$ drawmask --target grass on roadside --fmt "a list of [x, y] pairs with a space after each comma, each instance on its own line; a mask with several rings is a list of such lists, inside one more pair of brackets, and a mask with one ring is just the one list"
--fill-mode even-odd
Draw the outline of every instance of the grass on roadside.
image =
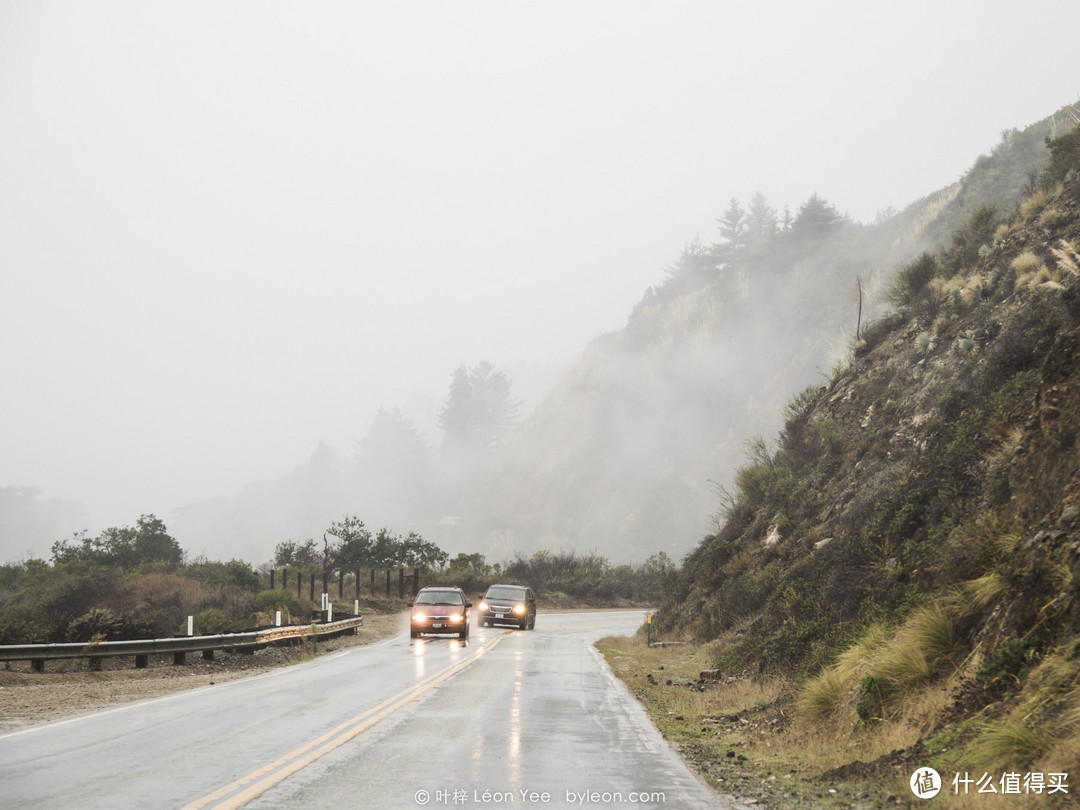
[[599, 640], [596, 645], [616, 674], [647, 709], [661, 733], [717, 792], [744, 800], [754, 800], [772, 808], [850, 806], [852, 802], [882, 803], [890, 792], [872, 780], [824, 781], [816, 778], [825, 771], [866, 754], [862, 739], [838, 740], [834, 732], [817, 723], [800, 720], [794, 701], [795, 685], [784, 680], [729, 677], [716, 681], [702, 680], [701, 673], [713, 666], [721, 642], [700, 645], [691, 643], [649, 648], [640, 634], [636, 637], [610, 637]]
[[[935, 767], [947, 783], [938, 803], [956, 809], [984, 807], [995, 798], [985, 794], [953, 795], [952, 775], [1015, 772], [1066, 773], [1073, 793], [1080, 768], [1080, 642], [1046, 651], [1021, 679], [1009, 674], [1011, 688], [970, 713], [963, 708], [964, 696], [992, 686], [980, 673], [987, 665], [975, 654], [956, 661], [950, 622], [963, 620], [963, 608], [997, 585], [981, 581], [949, 602], [917, 610], [898, 627], [873, 625], [818, 676], [802, 683], [734, 675], [703, 681], [702, 671], [712, 668], [725, 641], [647, 646], [644, 636], [602, 638], [596, 645], [616, 673], [649, 712], [661, 733], [717, 792], [775, 808], [878, 806], [911, 799], [908, 780], [917, 767]], [[1047, 795], [995, 797], [1010, 800], [1010, 807], [1046, 806]], [[872, 711], [858, 710], [876, 698]]]

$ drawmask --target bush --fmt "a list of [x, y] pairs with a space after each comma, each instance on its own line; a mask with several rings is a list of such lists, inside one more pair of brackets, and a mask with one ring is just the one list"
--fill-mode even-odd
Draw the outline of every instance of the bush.
[[1037, 635], [1010, 638], [995, 650], [993, 654], [982, 663], [977, 672], [977, 677], [984, 681], [992, 681], [1015, 677], [1026, 666], [1032, 661], [1041, 645]]
[[1050, 158], [1047, 166], [1040, 180], [1040, 185], [1044, 187], [1051, 187], [1060, 182], [1066, 182], [1071, 171], [1075, 180], [1077, 170], [1080, 166], [1080, 127], [1075, 127], [1068, 133], [1057, 139], [1046, 138], [1046, 145], [1050, 152]]
[[937, 259], [929, 253], [923, 253], [920, 257], [900, 269], [892, 286], [886, 293], [886, 301], [901, 310], [912, 310], [920, 314], [929, 314], [937, 309], [933, 304], [936, 298], [930, 284], [937, 276], [939, 268]]
[[255, 597], [255, 607], [258, 612], [273, 616], [277, 610], [281, 610], [283, 614], [283, 622], [286, 617], [299, 617], [306, 621], [312, 610], [310, 603], [301, 600], [291, 591], [279, 589], [262, 591]]
[[245, 629], [229, 619], [220, 609], [212, 608], [201, 612], [194, 617], [194, 627], [196, 635], [215, 635]]
[[94, 608], [75, 619], [68, 626], [67, 637], [70, 642], [89, 642], [96, 636], [106, 640], [118, 638], [124, 626], [124, 622], [111, 610], [107, 608]]
[[252, 568], [250, 564], [240, 560], [234, 559], [227, 562], [209, 561], [203, 557], [196, 560], [184, 567], [183, 573], [196, 581], [206, 585], [231, 586], [247, 589], [253, 591], [257, 590], [261, 583], [261, 578]]

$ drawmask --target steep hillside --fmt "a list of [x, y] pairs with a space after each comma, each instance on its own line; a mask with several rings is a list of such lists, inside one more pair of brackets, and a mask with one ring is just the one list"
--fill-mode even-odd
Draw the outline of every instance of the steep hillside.
[[1080, 773], [1080, 362], [1080, 136], [1078, 129], [1052, 143], [1051, 159], [1028, 197], [1007, 217], [977, 208], [946, 250], [924, 254], [904, 263], [888, 295], [897, 311], [876, 321], [858, 338], [854, 360], [826, 385], [807, 387], [787, 408], [785, 425], [774, 442], [754, 441], [722, 503], [723, 523], [688, 555], [661, 613], [664, 629], [711, 641], [721, 671], [789, 677], [802, 685], [795, 711], [820, 734], [857, 741], [871, 760], [881, 749], [876, 739], [909, 746], [951, 769], [1013, 769]]
[[962, 181], [870, 226], [853, 222], [815, 195], [793, 214], [779, 215], [759, 196], [744, 207], [733, 201], [718, 222], [718, 242], [691, 244], [669, 269], [663, 283], [648, 291], [622, 330], [599, 338], [524, 425], [476, 496], [457, 513], [474, 522], [474, 535], [505, 554], [547, 547], [595, 549], [610, 557], [643, 559], [658, 549], [679, 558], [713, 527], [717, 485], [726, 483], [743, 460], [746, 437], [773, 434], [782, 427], [784, 407], [792, 395], [846, 362], [855, 330], [882, 312], [883, 295], [900, 263], [938, 244], [948, 224], [964, 217], [965, 229], [985, 227], [978, 212], [1013, 207], [1047, 159], [1045, 140], [1052, 128], [1049, 120], [1006, 135], [991, 155], [981, 157]]

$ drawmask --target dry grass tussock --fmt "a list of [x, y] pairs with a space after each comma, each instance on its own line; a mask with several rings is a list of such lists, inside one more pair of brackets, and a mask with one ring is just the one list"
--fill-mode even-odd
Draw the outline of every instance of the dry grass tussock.
[[981, 722], [978, 735], [968, 750], [966, 759], [970, 764], [998, 769], [1021, 769], [1080, 774], [1080, 662], [1076, 661], [1079, 643], [1074, 642], [1066, 649], [1058, 649], [1047, 654], [1029, 674], [1017, 700], [1005, 714]]

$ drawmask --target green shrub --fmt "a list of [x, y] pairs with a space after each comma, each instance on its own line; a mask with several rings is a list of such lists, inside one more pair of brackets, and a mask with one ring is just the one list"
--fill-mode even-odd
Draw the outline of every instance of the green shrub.
[[194, 618], [194, 627], [196, 635], [212, 635], [224, 633], [240, 629], [233, 626], [234, 624], [220, 609], [211, 608], [198, 613]]
[[310, 603], [297, 598], [294, 592], [281, 589], [260, 591], [255, 598], [255, 609], [259, 612], [273, 616], [276, 611], [281, 610], [287, 617], [302, 617], [306, 620], [311, 610]]
[[977, 677], [984, 681], [992, 681], [1009, 678], [1014, 678], [1026, 666], [1031, 663], [1041, 646], [1039, 636], [1035, 634], [1030, 636], [1012, 637], [995, 650], [993, 654], [982, 663], [977, 672]]
[[915, 260], [901, 267], [892, 286], [886, 293], [886, 301], [901, 310], [919, 310], [925, 308], [931, 296], [930, 283], [938, 274], [938, 263], [936, 258], [928, 253], [924, 253]]
[[876, 678], [872, 675], [866, 675], [861, 679], [858, 694], [858, 700], [855, 707], [856, 713], [860, 720], [865, 723], [874, 722], [879, 722], [884, 719], [884, 708], [881, 688]]

